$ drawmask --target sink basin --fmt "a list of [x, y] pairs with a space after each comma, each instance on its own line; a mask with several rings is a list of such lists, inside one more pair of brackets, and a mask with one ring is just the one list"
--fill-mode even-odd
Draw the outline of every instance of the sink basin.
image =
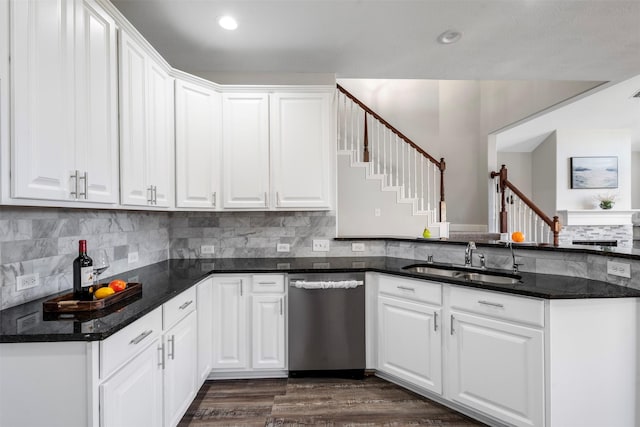
[[447, 277], [456, 279], [496, 284], [515, 284], [520, 283], [520, 276], [515, 276], [496, 274], [484, 271], [482, 272], [477, 272], [445, 267], [441, 267], [430, 265], [412, 265], [402, 268], [408, 271], [415, 273], [433, 276]]

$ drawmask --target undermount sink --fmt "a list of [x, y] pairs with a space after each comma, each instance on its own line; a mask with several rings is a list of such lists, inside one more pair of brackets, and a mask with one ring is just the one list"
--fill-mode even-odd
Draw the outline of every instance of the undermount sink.
[[447, 277], [456, 279], [496, 284], [516, 284], [520, 283], [520, 276], [514, 276], [493, 273], [484, 271], [482, 272], [475, 272], [446, 267], [441, 267], [430, 265], [412, 265], [402, 268], [405, 270], [415, 273], [433, 276]]

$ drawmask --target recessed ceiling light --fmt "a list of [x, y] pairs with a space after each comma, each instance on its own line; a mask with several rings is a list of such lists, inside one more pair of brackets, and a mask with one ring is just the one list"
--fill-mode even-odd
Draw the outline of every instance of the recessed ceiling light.
[[219, 18], [218, 23], [223, 29], [229, 30], [233, 30], [237, 29], [238, 25], [237, 21], [232, 17], [227, 15], [226, 15]]
[[451, 44], [456, 42], [460, 40], [462, 36], [462, 33], [458, 31], [454, 30], [447, 30], [441, 34], [437, 37], [437, 41], [442, 44]]

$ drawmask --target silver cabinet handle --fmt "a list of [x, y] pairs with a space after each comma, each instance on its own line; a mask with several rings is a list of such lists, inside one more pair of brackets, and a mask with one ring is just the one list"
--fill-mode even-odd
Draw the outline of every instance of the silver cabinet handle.
[[436, 312], [434, 312], [434, 332], [437, 332], [438, 328], [437, 320], [438, 318], [438, 313]]
[[479, 300], [478, 303], [484, 305], [500, 308], [504, 308], [504, 305], [499, 303], [490, 302], [490, 301]]
[[130, 341], [130, 345], [131, 344], [135, 345], [139, 343], [143, 340], [153, 332], [153, 330], [148, 330], [142, 333], [138, 336]]
[[85, 181], [84, 182], [84, 192], [80, 193], [78, 193], [78, 198], [82, 197], [81, 196], [85, 199], [89, 198], [88, 197], [87, 192], [88, 194], [88, 172], [85, 171], [83, 175], [84, 176], [80, 176], [76, 179]]
[[397, 286], [398, 289], [404, 290], [412, 292], [415, 292], [415, 288], [406, 287], [402, 286]]
[[73, 174], [70, 175], [70, 178], [74, 180], [74, 191], [71, 191], [70, 194], [71, 195], [75, 198], [77, 199], [78, 197], [78, 183], [79, 171], [77, 170], [75, 170]]
[[212, 204], [214, 208], [216, 207], [217, 203], [217, 193], [215, 192], [213, 192], [212, 199]]
[[243, 280], [240, 280], [240, 296], [243, 296]]
[[281, 297], [279, 301], [280, 311], [280, 315], [283, 315], [283, 301]]
[[148, 204], [153, 204], [153, 186], [149, 186], [147, 189], [148, 198], [147, 199]]
[[191, 304], [193, 303], [193, 300], [190, 300], [184, 303], [180, 306], [179, 307], [180, 310], [184, 310], [186, 308]]
[[275, 285], [278, 283], [276, 282], [258, 282], [258, 284], [263, 285]]
[[157, 186], [154, 185], [153, 188], [153, 204], [156, 205], [157, 205]]
[[170, 351], [168, 351], [168, 353], [167, 357], [173, 360], [175, 359], [175, 335], [172, 335], [172, 336], [168, 338], [168, 343], [170, 343], [171, 344]]
[[266, 192], [264, 193], [265, 203], [265, 207], [268, 207], [268, 193]]
[[453, 335], [454, 335], [454, 319], [455, 321], [454, 315], [451, 315], [450, 330], [450, 334]]
[[165, 363], [164, 344], [162, 343], [160, 343], [157, 349], [159, 353], [159, 361], [158, 366], [160, 366], [164, 371], [165, 367]]
[[276, 205], [279, 206], [280, 206], [281, 203], [280, 200], [279, 192], [276, 192]]

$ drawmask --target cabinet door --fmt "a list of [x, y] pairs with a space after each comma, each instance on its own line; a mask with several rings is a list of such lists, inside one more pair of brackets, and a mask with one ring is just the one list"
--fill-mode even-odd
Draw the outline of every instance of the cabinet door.
[[115, 21], [93, 0], [77, 0], [76, 27], [76, 87], [77, 91], [76, 102], [76, 125], [77, 133], [76, 142], [77, 168], [82, 174], [86, 173], [86, 185], [82, 179], [81, 184], [86, 186], [87, 200], [94, 202], [117, 203], [119, 191], [117, 104], [117, 50]]
[[285, 332], [285, 310], [284, 295], [266, 296], [262, 295], [258, 296], [254, 295], [252, 298], [252, 326], [251, 330], [252, 338], [252, 369], [285, 369], [285, 364], [286, 345]]
[[327, 93], [277, 93], [270, 96], [270, 120], [273, 190], [275, 194], [275, 207], [280, 208], [329, 208], [332, 168], [331, 153], [336, 140], [332, 102], [333, 94]]
[[153, 186], [154, 199], [153, 206], [164, 207], [173, 206], [174, 168], [174, 87], [173, 78], [169, 76], [165, 69], [150, 59], [147, 72], [148, 88], [147, 118], [148, 128], [148, 147], [146, 153], [146, 159], [148, 174], [147, 180], [148, 184]]
[[220, 178], [221, 150], [220, 146], [222, 113], [221, 112], [221, 95], [215, 91], [187, 82], [176, 80], [176, 188], [177, 194], [176, 201], [177, 207], [217, 209], [220, 199]]
[[163, 376], [160, 343], [157, 339], [153, 344], [129, 362], [121, 369], [100, 385], [100, 407], [101, 427], [156, 427], [162, 425], [163, 413]]
[[515, 426], [543, 426], [543, 331], [510, 323], [453, 311], [451, 317], [451, 333], [449, 365], [449, 399], [488, 414]]
[[213, 282], [213, 299], [214, 303], [213, 316], [213, 369], [244, 369], [248, 367], [247, 350], [247, 344], [246, 301], [245, 294], [248, 290], [250, 280], [246, 277], [214, 277]]
[[151, 195], [147, 182], [148, 171], [147, 152], [147, 116], [146, 112], [147, 94], [146, 76], [147, 58], [145, 53], [142, 49], [126, 32], [122, 31], [120, 37], [120, 123], [121, 139], [120, 143], [121, 203], [125, 205], [135, 205], [144, 206], [148, 205]]
[[380, 296], [378, 302], [378, 369], [410, 382], [415, 385], [439, 394], [442, 393], [442, 364], [441, 321], [441, 310], [427, 305], [398, 300]]
[[223, 142], [224, 208], [268, 208], [269, 174], [269, 107], [267, 94], [223, 94]]
[[212, 295], [213, 289], [213, 279], [209, 278], [197, 285], [197, 304], [198, 334], [198, 376], [200, 381], [200, 385], [206, 380], [212, 369], [213, 347], [213, 299]]
[[12, 108], [13, 128], [11, 146], [12, 197], [59, 200], [69, 200], [72, 187], [71, 173], [75, 170], [74, 129], [73, 14], [73, 0], [42, 1], [32, 0], [20, 0], [11, 3], [11, 42]]
[[165, 350], [164, 393], [165, 426], [170, 427], [176, 426], [188, 408], [199, 388], [199, 383], [197, 379], [197, 321], [196, 312], [192, 312], [167, 332], [165, 334]]

